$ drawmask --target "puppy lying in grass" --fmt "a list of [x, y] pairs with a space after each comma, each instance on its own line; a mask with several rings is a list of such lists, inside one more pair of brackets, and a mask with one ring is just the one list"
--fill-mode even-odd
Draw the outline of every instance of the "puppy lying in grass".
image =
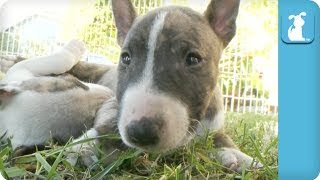
[[[92, 138], [109, 133], [120, 133], [122, 141], [102, 143], [107, 149], [119, 148], [122, 144], [149, 152], [165, 152], [187, 144], [192, 139], [208, 130], [216, 131], [214, 138], [214, 145], [217, 149], [216, 158], [226, 167], [239, 172], [246, 168], [258, 168], [263, 166], [249, 156], [241, 152], [229, 137], [223, 132], [223, 125], [224, 121], [221, 94], [217, 85], [219, 59], [223, 50], [233, 38], [236, 28], [235, 24], [239, 6], [239, 0], [212, 0], [207, 9], [204, 16], [188, 8], [180, 7], [165, 7], [154, 10], [138, 18], [130, 1], [126, 0], [114, 0], [112, 4], [118, 33], [118, 42], [122, 49], [119, 66], [107, 66], [78, 62], [84, 50], [83, 44], [77, 41], [72, 41], [59, 52], [48, 56], [19, 62], [10, 68], [1, 86], [1, 93], [2, 109], [0, 113], [1, 124], [0, 133], [7, 137], [12, 137], [13, 147], [38, 145], [43, 143], [51, 137], [61, 142], [66, 142], [71, 137], [78, 137], [86, 130], [86, 134], [74, 141], [78, 141], [86, 137]], [[74, 146], [72, 150], [81, 151], [81, 146]], [[71, 153], [68, 157], [71, 162], [74, 158]], [[58, 76], [67, 73], [74, 76]], [[84, 155], [91, 164], [90, 156]]]

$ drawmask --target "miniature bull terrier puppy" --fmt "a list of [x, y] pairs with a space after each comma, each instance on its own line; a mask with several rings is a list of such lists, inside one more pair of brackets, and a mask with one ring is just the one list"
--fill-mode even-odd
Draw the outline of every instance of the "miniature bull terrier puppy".
[[202, 135], [206, 131], [215, 131], [215, 147], [219, 150], [216, 157], [223, 165], [233, 170], [241, 172], [243, 167], [247, 168], [251, 167], [256, 168], [262, 167], [262, 165], [249, 156], [241, 152], [229, 137], [223, 131], [224, 120], [223, 103], [220, 90], [217, 84], [219, 72], [219, 61], [224, 49], [236, 34], [236, 21], [240, 0], [212, 0], [203, 15], [185, 7], [173, 6], [158, 8], [138, 17], [132, 4], [129, 0], [112, 0], [112, 7], [118, 34], [117, 37], [118, 43], [122, 48], [118, 67], [97, 66], [80, 62], [69, 72], [83, 81], [89, 80], [95, 83], [109, 87], [115, 91], [119, 105], [118, 122], [118, 129], [122, 140], [127, 146], [140, 149], [149, 152], [165, 152], [187, 144], [190, 140], [198, 135]]
[[[165, 152], [187, 144], [190, 140], [207, 131], [215, 131], [214, 142], [218, 152], [215, 157], [226, 167], [239, 172], [246, 168], [258, 168], [263, 166], [251, 157], [241, 152], [229, 137], [223, 131], [224, 120], [222, 98], [217, 82], [219, 73], [219, 61], [224, 49], [234, 37], [236, 30], [236, 21], [240, 0], [212, 0], [203, 15], [185, 7], [174, 6], [158, 8], [138, 17], [130, 0], [112, 0], [112, 6], [118, 33], [117, 40], [122, 49], [118, 66], [100, 65], [77, 61], [79, 49], [71, 46], [63, 56], [46, 58], [42, 61], [29, 61], [25, 63], [19, 63], [10, 69], [5, 80], [4, 92], [13, 92], [11, 87], [20, 82], [29, 80], [35, 77], [68, 72], [78, 78], [89, 90], [76, 83], [68, 87], [76, 87], [69, 90], [64, 89], [60, 94], [49, 91], [48, 96], [32, 91], [21, 91], [8, 101], [4, 98], [4, 109], [0, 111], [0, 117], [5, 125], [0, 131], [8, 136], [13, 136], [15, 146], [23, 144], [36, 144], [44, 141], [29, 140], [38, 138], [28, 131], [36, 126], [44, 124], [63, 131], [53, 134], [59, 138], [64, 137], [77, 136], [85, 123], [89, 130], [75, 142], [88, 136], [92, 138], [112, 132], [118, 132], [121, 136], [123, 143], [130, 147], [149, 152]], [[92, 90], [91, 104], [84, 104], [78, 100], [74, 100], [82, 91], [87, 98]], [[31, 120], [22, 127], [17, 127], [17, 118], [32, 117], [35, 121]], [[101, 87], [108, 87], [115, 92], [116, 98], [111, 98], [110, 91]], [[81, 151], [80, 146], [74, 146], [74, 151]], [[65, 129], [77, 130], [71, 133]], [[50, 119], [52, 111], [55, 119]], [[44, 137], [48, 137], [47, 132], [43, 132]], [[12, 116], [14, 108], [17, 113]], [[111, 146], [107, 142], [103, 146]], [[85, 83], [91, 81], [94, 85]], [[78, 122], [78, 126], [72, 127]]]

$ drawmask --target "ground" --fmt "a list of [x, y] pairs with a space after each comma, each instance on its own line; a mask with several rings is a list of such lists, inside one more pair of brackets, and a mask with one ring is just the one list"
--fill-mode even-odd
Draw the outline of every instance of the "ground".
[[120, 179], [219, 179], [277, 179], [278, 175], [278, 137], [277, 116], [271, 116], [252, 114], [227, 113], [226, 118], [227, 119], [226, 130], [232, 137], [242, 151], [256, 158], [266, 166], [263, 169], [246, 171], [240, 174], [228, 170], [222, 167], [213, 157], [215, 150], [212, 146], [213, 142], [212, 133], [209, 133], [197, 142], [192, 142], [187, 146], [165, 154], [148, 154], [133, 150], [126, 151], [113, 163], [108, 166], [101, 165], [97, 165], [95, 169], [86, 168], [80, 165], [72, 166], [64, 160], [64, 147], [51, 145], [49, 149], [37, 152], [33, 154], [16, 158], [12, 158], [13, 151], [10, 147], [10, 142], [0, 145], [0, 170], [3, 177], [20, 179], [24, 178], [31, 179]]

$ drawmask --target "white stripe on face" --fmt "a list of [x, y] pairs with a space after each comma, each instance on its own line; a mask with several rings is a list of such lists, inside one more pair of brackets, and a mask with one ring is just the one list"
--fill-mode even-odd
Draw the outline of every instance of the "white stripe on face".
[[147, 59], [142, 79], [142, 83], [146, 83], [147, 85], [147, 87], [152, 85], [153, 75], [153, 69], [152, 71], [154, 64], [154, 54], [157, 43], [158, 37], [162, 30], [165, 22], [165, 18], [167, 14], [167, 12], [160, 12], [156, 17], [151, 28], [149, 36], [148, 47]]

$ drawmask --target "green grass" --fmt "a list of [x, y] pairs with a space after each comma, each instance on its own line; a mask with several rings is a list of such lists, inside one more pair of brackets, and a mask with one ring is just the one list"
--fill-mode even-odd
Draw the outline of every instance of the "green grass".
[[[33, 154], [15, 158], [12, 157], [13, 152], [10, 146], [10, 142], [1, 145], [0, 150], [0, 171], [3, 177], [19, 179], [83, 179], [178, 179], [277, 179], [278, 172], [278, 154], [277, 121], [277, 117], [251, 114], [234, 114], [228, 113], [226, 117], [227, 121], [226, 126], [226, 130], [231, 136], [242, 151], [256, 158], [266, 166], [263, 169], [246, 171], [239, 174], [224, 168], [213, 158], [214, 151], [212, 133], [210, 133], [196, 142], [192, 142], [187, 146], [165, 154], [149, 154], [140, 152], [132, 149], [122, 153], [119, 158], [109, 165], [96, 164], [95, 168], [87, 168], [81, 165], [72, 166], [65, 160], [64, 153], [66, 147], [73, 145], [70, 144], [64, 147], [53, 145], [47, 150], [39, 151]], [[108, 138], [106, 136], [101, 138]]]

